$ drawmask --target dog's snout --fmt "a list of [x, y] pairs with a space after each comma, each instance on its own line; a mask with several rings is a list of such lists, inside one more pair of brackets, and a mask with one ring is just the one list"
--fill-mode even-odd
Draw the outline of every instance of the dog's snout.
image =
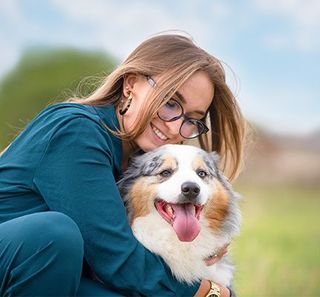
[[193, 182], [184, 182], [181, 186], [181, 191], [184, 196], [190, 199], [194, 199], [195, 198], [199, 195], [200, 191], [200, 188], [198, 184]]

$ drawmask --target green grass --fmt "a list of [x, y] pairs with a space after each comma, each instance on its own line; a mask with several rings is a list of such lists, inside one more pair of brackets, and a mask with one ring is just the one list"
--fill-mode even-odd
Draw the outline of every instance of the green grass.
[[251, 188], [238, 185], [235, 189], [244, 197], [240, 204], [243, 217], [241, 234], [232, 245], [231, 252], [236, 265], [235, 286], [237, 292], [240, 297], [277, 296], [287, 296], [291, 297], [300, 296], [320, 296], [320, 189], [306, 189], [295, 187], [284, 187], [276, 186]]

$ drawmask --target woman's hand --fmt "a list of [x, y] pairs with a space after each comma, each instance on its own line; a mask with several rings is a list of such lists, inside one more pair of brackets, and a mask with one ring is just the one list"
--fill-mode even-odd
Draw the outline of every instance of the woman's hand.
[[215, 254], [212, 256], [206, 259], [205, 261], [207, 265], [208, 266], [212, 265], [216, 263], [222, 259], [227, 253], [228, 251], [228, 246], [231, 244], [229, 243], [228, 243]]
[[[211, 286], [210, 281], [206, 280], [202, 280], [199, 288], [194, 297], [202, 297], [206, 296], [209, 291]], [[220, 289], [220, 297], [230, 297], [230, 293], [229, 289], [218, 284], [216, 284]]]
[[[213, 265], [219, 261], [227, 254], [228, 250], [229, 243], [228, 243], [215, 254], [205, 260], [207, 266]], [[206, 280], [202, 280], [201, 284], [198, 290], [195, 295], [195, 297], [204, 297], [209, 292], [210, 288], [210, 281]], [[230, 297], [230, 293], [229, 289], [218, 284], [217, 285], [220, 289], [220, 297]]]

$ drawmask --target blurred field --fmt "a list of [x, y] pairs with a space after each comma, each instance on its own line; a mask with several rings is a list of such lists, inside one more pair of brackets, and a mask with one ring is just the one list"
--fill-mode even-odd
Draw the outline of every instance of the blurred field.
[[268, 296], [320, 296], [320, 221], [319, 217], [320, 201], [320, 188], [313, 188], [274, 186], [246, 187], [239, 185], [234, 188], [243, 195], [241, 206], [243, 216], [242, 231], [240, 236], [233, 245], [232, 254], [237, 267], [235, 283], [236, 290], [239, 296], [249, 297]]

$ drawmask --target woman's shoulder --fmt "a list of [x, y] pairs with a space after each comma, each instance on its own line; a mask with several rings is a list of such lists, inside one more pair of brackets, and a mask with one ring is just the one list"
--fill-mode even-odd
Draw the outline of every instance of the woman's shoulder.
[[63, 102], [51, 105], [42, 110], [25, 128], [20, 134], [18, 138], [33, 139], [44, 143], [50, 141], [54, 137], [61, 135], [67, 135], [77, 137], [83, 137], [79, 131], [83, 132], [88, 131], [92, 133], [92, 137], [95, 135], [102, 135], [107, 141], [114, 140], [109, 130], [104, 127], [101, 122], [101, 119], [95, 107], [83, 104]]
[[112, 124], [117, 121], [116, 117], [115, 108], [111, 106], [98, 107], [94, 106], [75, 103], [58, 103], [47, 108], [40, 114], [39, 118], [41, 129], [48, 127], [48, 141], [54, 143], [57, 145], [77, 145], [79, 150], [83, 147], [101, 150], [112, 156], [111, 159], [115, 159], [115, 166], [120, 168], [122, 149], [121, 140], [110, 132], [110, 129], [114, 131]]
[[63, 102], [51, 105], [42, 110], [31, 122], [29, 126], [34, 129], [36, 127], [41, 128], [42, 132], [49, 128], [50, 130], [61, 129], [62, 127], [73, 126], [69, 124], [81, 121], [84, 129], [86, 125], [91, 127], [94, 126], [102, 128], [101, 119], [95, 107], [93, 106], [76, 103]]
[[84, 117], [94, 118], [96, 117], [96, 113], [94, 111], [94, 107], [92, 106], [76, 103], [67, 102], [63, 102], [61, 103], [57, 103], [49, 106], [43, 110], [39, 113], [38, 117], [50, 117], [57, 118], [61, 117], [65, 118]]
[[77, 103], [71, 102], [62, 102], [49, 106], [39, 113], [35, 120], [56, 121], [61, 121], [65, 122], [77, 118], [86, 118], [91, 120], [95, 122], [102, 127], [106, 128], [106, 126], [112, 130], [116, 130], [119, 129], [119, 124], [114, 106], [110, 105], [100, 106], [96, 106]]
[[[101, 116], [99, 113], [99, 109], [92, 106], [73, 103], [59, 103], [50, 106], [41, 111], [19, 134], [13, 141], [6, 152], [1, 158], [6, 157], [6, 162], [10, 159], [16, 156], [25, 160], [31, 160], [30, 156], [33, 156], [32, 162], [36, 163], [50, 147], [55, 151], [59, 148], [68, 148], [73, 149], [77, 147], [79, 151], [82, 148], [88, 149], [88, 148], [103, 152], [110, 155], [116, 166], [120, 168], [121, 152], [121, 140], [114, 136], [101, 122]], [[114, 107], [105, 107], [111, 119], [115, 114]]]

